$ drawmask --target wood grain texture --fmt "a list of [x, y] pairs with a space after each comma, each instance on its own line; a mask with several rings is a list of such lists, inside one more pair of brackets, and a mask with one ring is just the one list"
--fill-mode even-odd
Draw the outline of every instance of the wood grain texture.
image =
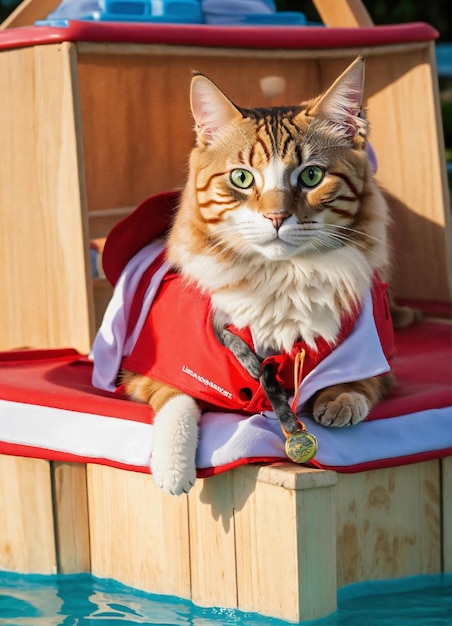
[[[451, 571], [452, 523], [452, 458], [355, 474], [337, 474], [280, 463], [270, 466], [245, 466], [218, 476], [200, 480], [188, 497], [171, 498], [157, 489], [148, 475], [96, 465], [53, 463], [53, 485], [48, 461], [0, 455], [0, 569], [49, 574], [59, 571], [65, 573], [89, 570], [88, 523], [92, 573], [150, 592], [190, 598], [198, 605], [233, 607], [291, 621], [315, 619], [336, 610], [336, 588], [357, 581], [394, 578]], [[88, 492], [88, 513], [86, 505], [86, 488]]]
[[[336, 473], [294, 466], [290, 462], [258, 467], [246, 467], [197, 482], [189, 497], [190, 540], [192, 601], [203, 606], [239, 607], [274, 616], [298, 620], [301, 610], [304, 620], [319, 615], [318, 599], [332, 607], [335, 596], [335, 576], [333, 567], [331, 579], [322, 575], [322, 585], [315, 577], [312, 563], [326, 555], [330, 559], [334, 550], [334, 512], [332, 506], [332, 489], [324, 489], [337, 483]], [[281, 589], [272, 584], [276, 569], [283, 578], [287, 563], [287, 552], [291, 553], [295, 570], [291, 581], [283, 583], [285, 589], [288, 584], [291, 591], [281, 600]], [[323, 519], [329, 538], [320, 542], [311, 539], [319, 529], [319, 515]], [[269, 484], [275, 488], [268, 491], [269, 500], [262, 499], [254, 505], [255, 490], [267, 492]], [[274, 521], [278, 517], [282, 524], [275, 528]], [[298, 582], [296, 572], [301, 572], [303, 580]], [[290, 537], [289, 544], [285, 544], [285, 536]], [[257, 588], [250, 587], [250, 579]], [[243, 509], [250, 512], [248, 518]], [[272, 565], [264, 560], [271, 559]]]
[[129, 586], [150, 592], [190, 598], [190, 557], [187, 496], [174, 497], [166, 495], [155, 486], [151, 476], [98, 465], [87, 465], [88, 477], [89, 513], [92, 572], [95, 576], [113, 578]]
[[55, 538], [57, 550], [58, 572], [65, 574], [91, 571], [87, 488], [86, 479], [86, 465], [74, 463], [53, 462], [51, 466], [53, 481], [53, 495], [55, 530]]
[[[285, 88], [270, 104], [291, 104], [319, 94], [361, 50], [277, 51], [81, 43], [40, 46], [0, 52], [0, 141], [4, 157], [0, 171], [0, 278], [5, 292], [0, 325], [0, 348], [71, 346], [87, 352], [109, 293], [106, 283], [99, 283], [95, 318], [88, 252], [88, 236], [101, 236], [120, 216], [115, 210], [136, 205], [150, 194], [180, 186], [185, 179], [187, 158], [194, 139], [188, 97], [191, 67], [208, 75], [237, 103], [247, 107], [269, 104], [259, 85], [262, 78], [273, 76], [285, 79]], [[295, 621], [316, 618], [335, 609], [336, 561], [339, 587], [354, 581], [438, 572], [443, 567], [452, 572], [452, 464], [447, 458], [442, 463], [442, 510], [438, 461], [341, 477], [335, 487], [336, 474], [251, 466], [199, 482], [189, 497], [173, 498], [159, 492], [149, 476], [92, 465], [87, 468], [92, 572], [147, 591], [191, 597], [198, 603], [233, 606]], [[393, 198], [392, 242], [395, 291], [399, 296], [437, 300], [450, 300], [452, 241], [433, 45], [421, 43], [362, 50], [367, 54], [366, 93], [372, 144], [379, 160], [378, 179]], [[0, 569], [55, 573], [56, 560], [50, 467], [46, 461], [0, 457]], [[54, 482], [55, 519], [61, 569], [88, 566], [83, 469], [67, 472], [57, 464]], [[326, 20], [367, 19], [334, 15], [343, 3], [318, 2], [330, 12]]]
[[92, 317], [93, 304], [88, 253], [86, 210], [83, 191], [83, 176], [77, 143], [82, 134], [78, 125], [76, 87], [74, 72], [74, 48], [70, 43], [0, 52], [0, 82], [3, 88], [0, 103], [0, 141], [4, 157], [0, 171], [0, 278], [7, 297], [3, 301], [0, 329], [0, 349], [28, 346], [38, 348], [70, 346], [86, 352], [90, 346], [94, 328]]
[[238, 607], [237, 590], [236, 557], [234, 513], [236, 504], [234, 500], [234, 472], [228, 472], [208, 479], [197, 480], [189, 495], [190, 554], [191, 580], [191, 598], [194, 603], [201, 606], [219, 606], [233, 608]]
[[[1, 313], [0, 348], [73, 346], [84, 352], [89, 349], [104, 308], [106, 291], [101, 285], [95, 298], [89, 263], [89, 236], [102, 236], [118, 220], [124, 207], [133, 207], [151, 194], [181, 186], [185, 180], [187, 159], [194, 140], [188, 98], [191, 67], [208, 75], [236, 102], [246, 106], [295, 103], [315, 95], [328, 86], [359, 51], [355, 50], [280, 50], [276, 51], [123, 44], [87, 44], [82, 42], [7, 51], [0, 53], [0, 79], [5, 87], [0, 104], [0, 142], [7, 157], [0, 173], [0, 278], [9, 296]], [[448, 197], [432, 44], [417, 43], [363, 50], [367, 55], [366, 99], [371, 125], [371, 140], [379, 160], [378, 180], [387, 188], [393, 203], [392, 259], [395, 296], [446, 301], [451, 298], [452, 252]], [[273, 76], [286, 82], [281, 93], [269, 101], [261, 90], [261, 80]]]
[[238, 607], [245, 611], [254, 611], [292, 621], [314, 619], [335, 610], [336, 602], [335, 541], [335, 526], [334, 487], [324, 487], [317, 489], [291, 490], [257, 480], [259, 468], [248, 467], [235, 470], [235, 520], [237, 565]]
[[[296, 102], [319, 91], [318, 72], [314, 61], [302, 64], [295, 60], [287, 60], [283, 68], [278, 59], [269, 59], [263, 64], [259, 58], [246, 58], [246, 72], [237, 72], [237, 67], [245, 67], [241, 51], [230, 51], [227, 57], [203, 54], [189, 48], [185, 55], [174, 54], [174, 48], [166, 46], [164, 55], [160, 47], [139, 48], [141, 54], [133, 54], [128, 46], [100, 46], [98, 55], [89, 47], [90, 52], [79, 53], [79, 83], [84, 136], [90, 140], [84, 142], [87, 192], [90, 212], [136, 205], [149, 195], [182, 186], [186, 180], [188, 156], [194, 144], [193, 122], [189, 105], [189, 89], [192, 67], [209, 76], [235, 101], [246, 106], [256, 106], [268, 104], [260, 88], [260, 79], [265, 76], [282, 74], [286, 79], [286, 89], [273, 103]], [[110, 106], [114, 98], [115, 106]]]
[[57, 565], [54, 535], [51, 480], [49, 462], [35, 459], [0, 455], [0, 570], [28, 573], [53, 574], [57, 573]]
[[377, 178], [380, 183], [391, 195], [393, 224], [391, 232], [393, 274], [392, 279], [395, 292], [401, 297], [445, 301], [450, 301], [452, 297], [452, 237], [449, 194], [446, 176], [445, 155], [432, 43], [426, 45], [424, 49], [394, 56], [380, 57], [368, 60], [366, 71], [369, 115], [371, 127], [371, 141], [377, 155], [379, 164]]
[[[136, 47], [100, 45], [96, 55], [94, 46], [85, 44], [79, 56], [81, 104], [86, 136], [97, 138], [96, 142], [85, 142], [89, 205], [94, 211], [138, 203], [143, 197], [162, 190], [181, 186], [185, 178], [187, 157], [193, 143], [192, 122], [188, 105], [190, 68], [195, 68], [211, 77], [233, 100], [246, 106], [261, 106], [269, 103], [259, 86], [262, 78], [274, 76], [285, 80], [285, 89], [270, 104], [296, 103], [317, 94], [329, 85], [359, 51], [354, 50], [310, 51], [281, 51], [273, 58], [262, 51], [220, 50], [175, 49], [169, 46]], [[432, 45], [425, 43], [367, 49], [366, 93], [371, 125], [371, 139], [379, 160], [378, 179], [391, 194], [394, 222], [391, 244], [395, 291], [398, 296], [447, 301], [450, 297], [452, 240], [448, 210], [449, 203], [443, 155], [442, 136]], [[111, 94], [123, 94], [115, 108], [114, 132], [110, 109]], [[236, 66], [247, 67], [246, 72], [235, 72]], [[110, 159], [112, 153], [123, 155], [121, 159]]]
[[288, 461], [286, 462], [282, 461], [260, 466], [257, 476], [257, 481], [292, 490], [305, 490], [333, 486], [337, 484], [337, 472], [329, 470], [321, 470], [300, 465]]
[[[92, 572], [99, 577], [112, 577], [123, 583], [152, 592], [190, 597], [197, 605], [235, 607], [289, 620], [312, 619], [335, 609], [336, 599], [334, 497], [333, 472], [325, 472], [329, 477], [324, 486], [315, 487], [309, 477], [305, 488], [292, 489], [281, 485], [281, 474], [287, 473], [286, 484], [290, 483], [290, 468], [276, 468], [277, 482], [270, 481], [268, 472], [263, 482], [259, 478], [259, 467], [248, 466], [217, 476], [198, 481], [188, 497], [174, 498], [161, 493], [153, 484], [149, 476], [90, 464], [88, 469], [89, 511], [92, 564]], [[325, 570], [325, 560], [333, 565]]]
[[441, 531], [439, 461], [430, 461], [425, 463], [386, 469], [374, 470], [356, 474], [340, 474], [337, 488], [337, 552], [338, 588], [359, 580], [389, 579], [421, 574], [439, 573], [441, 569]]

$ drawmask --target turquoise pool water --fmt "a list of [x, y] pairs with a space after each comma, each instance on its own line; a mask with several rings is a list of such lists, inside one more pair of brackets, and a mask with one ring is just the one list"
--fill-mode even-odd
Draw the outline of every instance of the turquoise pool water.
[[[181, 599], [142, 593], [111, 581], [95, 579], [89, 575], [43, 576], [25, 576], [0, 572], [0, 625], [5, 626], [130, 626], [134, 625], [197, 626], [287, 626], [287, 622], [229, 609], [203, 609]], [[307, 626], [452, 626], [452, 573], [440, 576], [416, 577], [394, 582], [362, 583], [350, 586], [339, 592], [339, 610], [332, 615], [315, 621], [301, 623]]]

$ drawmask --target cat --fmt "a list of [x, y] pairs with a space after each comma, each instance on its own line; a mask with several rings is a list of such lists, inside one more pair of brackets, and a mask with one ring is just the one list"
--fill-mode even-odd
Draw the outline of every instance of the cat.
[[[367, 150], [368, 125], [362, 107], [365, 59], [360, 55], [322, 95], [293, 107], [245, 108], [235, 105], [207, 76], [194, 72], [191, 85], [191, 109], [195, 123], [196, 143], [190, 157], [188, 179], [167, 238], [167, 259], [188, 284], [194, 283], [210, 298], [214, 313], [214, 330], [219, 342], [228, 347], [253, 378], [259, 379], [262, 358], [265, 354], [290, 352], [300, 338], [315, 352], [319, 338], [334, 347], [341, 332], [341, 320], [351, 313], [371, 287], [376, 272], [385, 277], [388, 265], [387, 225], [388, 207], [374, 180]], [[201, 410], [198, 401], [175, 387], [124, 369], [121, 376], [127, 395], [134, 400], [151, 404], [155, 414], [151, 470], [155, 483], [166, 492], [178, 495], [189, 491], [196, 479], [195, 459]], [[391, 373], [381, 376], [331, 386], [317, 392], [311, 400], [313, 418], [324, 426], [344, 427], [361, 422], [393, 385]], [[264, 386], [275, 407], [281, 394], [271, 371]], [[251, 329], [257, 353], [228, 329]], [[288, 431], [294, 428], [295, 420], [287, 416]]]

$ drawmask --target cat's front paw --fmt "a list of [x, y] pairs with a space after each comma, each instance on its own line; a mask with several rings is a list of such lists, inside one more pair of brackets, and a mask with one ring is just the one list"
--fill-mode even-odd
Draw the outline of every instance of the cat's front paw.
[[336, 395], [327, 389], [319, 394], [314, 403], [313, 415], [315, 420], [322, 425], [337, 427], [350, 426], [360, 422], [366, 418], [370, 410], [368, 402], [364, 395], [358, 392], [344, 392]]
[[155, 417], [153, 435], [153, 450], [150, 465], [151, 471], [155, 484], [165, 492], [172, 495], [180, 495], [189, 491], [196, 481], [196, 468], [195, 461], [198, 438], [198, 423], [201, 413], [197, 402], [187, 395], [180, 394], [168, 400]]

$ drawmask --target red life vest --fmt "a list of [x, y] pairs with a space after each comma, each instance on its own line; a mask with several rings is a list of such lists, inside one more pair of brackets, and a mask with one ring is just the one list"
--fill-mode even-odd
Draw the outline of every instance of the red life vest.
[[[187, 283], [178, 273], [169, 271], [164, 277], [151, 307], [145, 323], [131, 354], [123, 359], [122, 367], [133, 372], [150, 377], [175, 387], [195, 398], [208, 407], [252, 413], [271, 410], [271, 406], [259, 382], [252, 378], [240, 364], [234, 355], [217, 340], [212, 327], [212, 310], [210, 298], [193, 283]], [[350, 334], [361, 310], [357, 307], [353, 313], [344, 317], [336, 345], [332, 346], [320, 337], [317, 341], [317, 349], [312, 349], [300, 340], [294, 344], [292, 351], [266, 357], [263, 363], [273, 363], [276, 367], [278, 381], [287, 390], [294, 391], [294, 362], [296, 353], [304, 348], [303, 378], [340, 343]], [[375, 276], [372, 291], [373, 312], [376, 326], [385, 355], [389, 359], [392, 349], [392, 325], [386, 293], [386, 285]], [[240, 330], [230, 327], [230, 331], [240, 335], [253, 350], [252, 334], [248, 328]], [[142, 278], [139, 292], [145, 287], [155, 268], [155, 261]], [[137, 317], [132, 313], [129, 323], [129, 329]]]

